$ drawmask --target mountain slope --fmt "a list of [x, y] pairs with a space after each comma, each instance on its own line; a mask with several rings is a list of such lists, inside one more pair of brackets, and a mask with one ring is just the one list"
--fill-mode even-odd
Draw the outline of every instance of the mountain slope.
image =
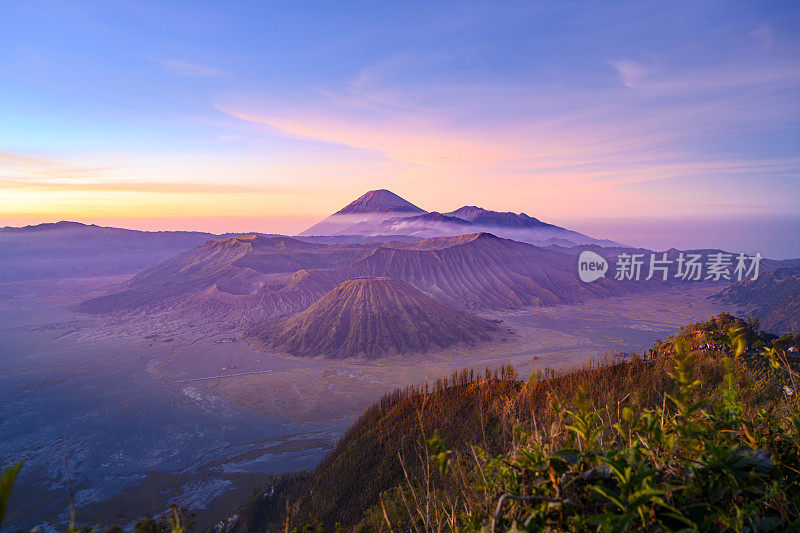
[[762, 329], [778, 334], [793, 333], [800, 331], [800, 268], [779, 268], [762, 273], [756, 280], [748, 279], [734, 283], [710, 297], [724, 302], [736, 304], [742, 306], [746, 313], [760, 320]]
[[173, 310], [245, 322], [290, 315], [303, 310], [344, 280], [360, 277], [389, 277], [407, 282], [446, 305], [464, 309], [512, 309], [530, 305], [543, 306], [583, 301], [589, 298], [629, 293], [637, 288], [605, 279], [589, 284], [579, 282], [576, 270], [577, 256], [496, 237], [489, 234], [473, 234], [453, 237], [438, 237], [410, 243], [396, 242], [353, 244], [308, 243], [285, 237], [246, 236], [210, 241], [139, 274], [111, 294], [85, 302], [79, 309], [86, 312], [110, 312], [148, 309]]
[[335, 213], [335, 215], [346, 215], [368, 213], [425, 213], [425, 211], [409, 202], [392, 192], [384, 189], [369, 191], [342, 209]]
[[212, 240], [138, 274], [113, 293], [87, 301], [79, 306], [79, 310], [92, 313], [126, 311], [145, 309], [201, 310], [208, 315], [230, 314], [243, 316], [252, 313], [253, 320], [280, 313], [292, 313], [303, 309], [338, 282], [338, 278], [331, 280], [324, 270], [345, 265], [367, 253], [374, 245], [332, 245], [308, 243], [285, 237], [270, 237], [255, 235], [247, 235], [226, 239]]
[[[363, 518], [365, 510], [379, 503], [379, 494], [404, 482], [403, 471], [398, 459], [398, 452], [409, 460], [415, 456], [417, 443], [420, 439], [420, 420], [416, 417], [421, 408], [425, 412], [422, 421], [427, 435], [436, 430], [449, 443], [480, 444], [488, 448], [489, 453], [499, 453], [502, 449], [502, 430], [503, 410], [520, 399], [521, 383], [503, 380], [488, 380], [463, 386], [455, 386], [423, 396], [409, 396], [409, 392], [401, 392], [385, 398], [370, 408], [354, 422], [331, 453], [307, 476], [288, 476], [265, 491], [274, 491], [274, 497], [264, 498], [262, 493], [252, 499], [240, 510], [235, 532], [266, 531], [280, 531], [285, 518], [286, 500], [290, 503], [290, 523], [292, 527], [318, 521], [327, 526], [339, 522], [349, 530]], [[415, 463], [409, 465], [411, 475], [419, 474]]]
[[474, 232], [473, 224], [457, 217], [447, 216], [438, 212], [432, 212], [419, 215], [393, 218], [384, 221], [376, 226], [363, 223], [353, 227], [354, 232], [360, 230], [400, 236], [406, 235], [422, 238], [440, 236], [454, 236]]
[[580, 282], [576, 274], [576, 259], [571, 256], [483, 233], [453, 237], [443, 237], [423, 240], [416, 243], [377, 248], [371, 253], [345, 269], [348, 276], [386, 276], [404, 280], [445, 302], [470, 308], [497, 309], [552, 305], [577, 302], [588, 298], [626, 292], [627, 289], [606, 279], [590, 284]]
[[342, 235], [373, 235], [381, 233], [374, 228], [387, 220], [404, 216], [413, 216], [426, 213], [425, 211], [388, 190], [383, 189], [369, 191], [332, 215], [297, 235], [302, 236]]
[[233, 238], [220, 241], [209, 241], [198, 247], [182, 253], [151, 269], [139, 273], [121, 287], [121, 291], [85, 302], [80, 307], [82, 311], [94, 312], [105, 310], [106, 306], [113, 306], [114, 310], [160, 301], [192, 292], [204, 288], [221, 277], [228, 266], [252, 250], [252, 244], [246, 240]]
[[470, 316], [462, 312], [446, 307], [403, 281], [386, 278], [357, 278], [344, 281], [304, 311], [254, 335], [257, 342], [294, 355], [309, 356], [322, 355], [333, 358], [364, 356], [370, 358], [410, 352], [419, 353], [460, 343], [472, 344], [490, 338], [489, 332], [496, 328], [490, 323]]

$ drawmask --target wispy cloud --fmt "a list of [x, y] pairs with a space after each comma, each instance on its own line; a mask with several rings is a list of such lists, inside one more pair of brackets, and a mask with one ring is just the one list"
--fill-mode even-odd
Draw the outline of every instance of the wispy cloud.
[[269, 126], [287, 134], [314, 141], [337, 144], [378, 153], [387, 158], [399, 162], [439, 166], [460, 166], [497, 161], [514, 157], [514, 153], [500, 143], [493, 143], [487, 139], [472, 138], [468, 133], [444, 129], [429, 121], [405, 120], [380, 120], [357, 122], [338, 116], [298, 116], [283, 117], [220, 107], [221, 111], [240, 120]]
[[619, 60], [617, 61], [612, 61], [612, 64], [619, 74], [622, 82], [627, 88], [635, 88], [640, 82], [652, 69], [640, 63], [633, 61]]
[[6, 178], [23, 179], [32, 178], [36, 179], [43, 178], [58, 180], [65, 180], [77, 178], [91, 178], [111, 174], [117, 168], [114, 164], [107, 162], [101, 164], [93, 165], [86, 163], [74, 163], [67, 161], [59, 161], [50, 157], [23, 155], [6, 153], [0, 153], [0, 177]]
[[158, 60], [158, 63], [166, 70], [171, 73], [186, 77], [221, 77], [226, 75], [225, 72], [216, 68], [197, 63], [175, 60]]
[[762, 24], [749, 33], [759, 44], [762, 50], [766, 51], [772, 48], [774, 43], [773, 38], [772, 30], [770, 26], [766, 24]]

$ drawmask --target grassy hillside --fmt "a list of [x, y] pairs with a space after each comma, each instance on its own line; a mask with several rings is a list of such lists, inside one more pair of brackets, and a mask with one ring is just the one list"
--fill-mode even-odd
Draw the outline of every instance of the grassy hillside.
[[[720, 517], [739, 512], [741, 520], [764, 520], [763, 529], [768, 525], [797, 524], [799, 495], [797, 430], [800, 425], [796, 402], [785, 395], [783, 386], [793, 386], [792, 375], [773, 353], [739, 349], [743, 342], [767, 347], [775, 337], [761, 334], [751, 324], [723, 314], [712, 322], [685, 327], [677, 338], [655, 344], [647, 357], [620, 363], [600, 362], [563, 374], [546, 370], [520, 382], [511, 368], [478, 376], [465, 371], [428, 387], [411, 388], [386, 397], [360, 417], [329, 456], [313, 472], [281, 478], [256, 494], [238, 513], [237, 531], [278, 531], [304, 525], [360, 531], [392, 531], [473, 530], [489, 527], [494, 518], [502, 531], [526, 522], [533, 531], [546, 526], [556, 530], [679, 529], [690, 521], [700, 530], [738, 530]], [[716, 499], [705, 507], [692, 508], [687, 499]], [[615, 474], [617, 466], [629, 476], [627, 489]], [[770, 367], [770, 353], [778, 368]]]

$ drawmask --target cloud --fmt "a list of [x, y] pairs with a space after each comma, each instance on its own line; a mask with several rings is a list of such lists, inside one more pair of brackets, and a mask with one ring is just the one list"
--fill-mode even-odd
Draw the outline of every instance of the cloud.
[[186, 77], [221, 77], [226, 75], [225, 72], [212, 67], [196, 63], [174, 60], [158, 60], [157, 62], [166, 70], [171, 73]]
[[221, 111], [240, 120], [269, 126], [287, 134], [314, 141], [337, 144], [366, 151], [376, 152], [392, 161], [435, 166], [461, 166], [475, 164], [483, 164], [515, 157], [515, 153], [501, 143], [494, 143], [486, 139], [471, 137], [469, 133], [452, 130], [439, 126], [432, 121], [386, 117], [382, 119], [354, 120], [339, 116], [301, 115], [288, 117], [220, 107]]
[[633, 88], [637, 86], [642, 78], [646, 76], [651, 70], [651, 69], [640, 63], [632, 61], [612, 61], [612, 64], [619, 74], [623, 83], [626, 87]]
[[393, 68], [398, 68], [399, 64], [425, 60], [423, 57], [405, 58], [393, 57], [374, 65], [361, 69], [340, 92], [329, 90], [319, 90], [318, 93], [337, 105], [380, 113], [394, 112], [413, 113], [423, 116], [436, 112], [436, 108], [428, 106], [423, 106], [406, 95], [382, 83], [382, 75]]
[[47, 157], [36, 157], [5, 153], [0, 153], [0, 177], [7, 178], [41, 178], [61, 180], [76, 178], [96, 177], [107, 174], [115, 170], [116, 166], [111, 164], [93, 165], [57, 161]]
[[770, 26], [766, 24], [762, 24], [752, 31], [751, 30], [750, 34], [759, 44], [762, 50], [766, 51], [771, 49], [773, 46], [773, 38], [772, 31]]

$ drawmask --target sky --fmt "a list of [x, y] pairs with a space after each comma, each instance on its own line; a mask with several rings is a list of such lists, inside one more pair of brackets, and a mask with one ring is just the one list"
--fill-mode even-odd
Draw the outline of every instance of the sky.
[[800, 255], [800, 2], [466, 2], [117, 2], [0, 0], [0, 226], [71, 220], [145, 229], [298, 232], [371, 189], [388, 188], [426, 210], [448, 211], [464, 205], [520, 212], [592, 235], [640, 245], [713, 246], [729, 241], [731, 249], [767, 249], [774, 257]]

